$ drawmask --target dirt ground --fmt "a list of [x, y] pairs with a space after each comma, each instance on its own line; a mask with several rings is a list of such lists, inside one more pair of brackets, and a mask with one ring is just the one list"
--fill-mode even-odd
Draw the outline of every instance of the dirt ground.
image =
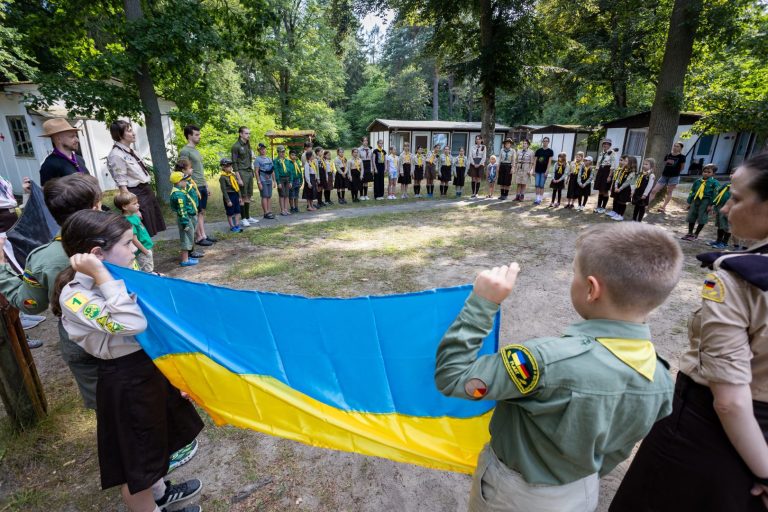
[[[573, 243], [580, 230], [594, 222], [613, 222], [594, 214], [485, 201], [469, 205], [304, 225], [254, 230], [239, 238], [228, 236], [209, 249], [199, 266], [181, 270], [175, 263], [175, 243], [162, 242], [155, 255], [157, 269], [172, 276], [241, 288], [313, 295], [349, 296], [392, 293], [469, 283], [480, 269], [516, 260], [523, 268], [512, 296], [502, 306], [502, 340], [504, 344], [557, 333], [578, 317], [570, 305], [569, 292]], [[216, 427], [209, 423], [201, 436], [198, 456], [171, 475], [176, 480], [197, 476], [206, 484], [199, 502], [207, 511], [403, 511], [436, 512], [466, 510], [470, 476], [431, 470], [372, 457], [317, 448], [232, 427]], [[94, 414], [81, 408], [73, 380], [58, 354], [56, 324], [48, 311], [48, 320], [27, 335], [45, 340], [45, 346], [33, 352], [48, 398], [52, 416], [41, 426], [17, 436], [10, 434], [6, 425], [0, 438], [0, 511], [71, 511], [124, 510], [116, 490], [99, 491]], [[679, 357], [687, 345], [687, 318], [699, 302], [699, 288], [703, 273], [693, 256], [708, 249], [703, 243], [681, 242], [686, 255], [684, 276], [668, 301], [650, 316], [650, 325], [657, 351], [676, 369]], [[679, 235], [684, 234], [684, 211], [671, 207], [666, 215], [650, 214], [646, 219]], [[600, 510], [605, 510], [628, 465], [627, 460], [602, 480]], [[248, 320], [248, 311], [238, 313], [240, 320]], [[709, 226], [702, 237], [712, 234]]]

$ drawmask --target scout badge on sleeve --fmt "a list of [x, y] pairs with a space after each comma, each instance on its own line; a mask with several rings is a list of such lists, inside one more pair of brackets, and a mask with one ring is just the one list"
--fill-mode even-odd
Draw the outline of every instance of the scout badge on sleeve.
[[721, 279], [715, 273], [709, 273], [705, 278], [701, 293], [702, 298], [723, 304], [725, 297], [725, 288]]
[[537, 386], [539, 379], [539, 372], [538, 363], [527, 348], [521, 345], [508, 345], [501, 349], [500, 354], [505, 367], [511, 379], [522, 394], [530, 393]]
[[479, 399], [483, 397], [487, 394], [488, 390], [486, 383], [480, 379], [476, 378], [472, 378], [467, 381], [465, 385], [465, 391], [468, 397], [472, 398]]
[[81, 293], [77, 292], [72, 296], [65, 301], [64, 305], [73, 312], [77, 313], [88, 301], [87, 297]]

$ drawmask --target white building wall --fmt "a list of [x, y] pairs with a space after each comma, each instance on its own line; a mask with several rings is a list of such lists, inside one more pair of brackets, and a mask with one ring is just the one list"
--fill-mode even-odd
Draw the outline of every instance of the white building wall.
[[[4, 136], [4, 140], [0, 140], [0, 174], [11, 182], [15, 193], [21, 195], [22, 191], [22, 177], [29, 176], [36, 184], [40, 182], [39, 171], [40, 165], [54, 149], [49, 138], [42, 136], [42, 125], [47, 119], [41, 115], [30, 114], [22, 101], [24, 93], [34, 92], [37, 88], [32, 84], [21, 84], [17, 86], [7, 87], [0, 96], [0, 134]], [[116, 187], [106, 167], [106, 158], [113, 145], [108, 126], [103, 122], [92, 120], [69, 120], [74, 126], [81, 129], [79, 136], [81, 153], [89, 170], [97, 177], [102, 190], [112, 190]], [[34, 157], [19, 157], [15, 155], [13, 140], [6, 116], [25, 116], [34, 152]], [[160, 99], [160, 105], [166, 148], [170, 157], [175, 155], [173, 122], [168, 113], [175, 105], [171, 102]], [[134, 148], [138, 155], [146, 160], [151, 160], [145, 126], [134, 121], [133, 127], [138, 139]], [[54, 108], [57, 113], [64, 110], [64, 104], [57, 104]]]

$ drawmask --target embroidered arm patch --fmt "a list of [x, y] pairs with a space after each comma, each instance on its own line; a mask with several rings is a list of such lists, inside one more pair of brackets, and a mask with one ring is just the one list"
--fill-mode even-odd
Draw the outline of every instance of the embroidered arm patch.
[[26, 270], [25, 269], [22, 276], [23, 280], [28, 286], [36, 288], [43, 288], [43, 287], [39, 282], [39, 281], [32, 276], [33, 275]]
[[720, 303], [724, 303], [726, 290], [722, 281], [715, 273], [709, 273], [705, 278], [701, 293], [702, 298], [708, 300]]
[[534, 390], [538, 384], [540, 375], [538, 363], [531, 353], [525, 346], [519, 345], [509, 345], [502, 348], [499, 353], [510, 378], [523, 396]]
[[77, 313], [88, 301], [87, 297], [81, 293], [77, 292], [72, 296], [65, 301], [64, 305], [73, 312]]

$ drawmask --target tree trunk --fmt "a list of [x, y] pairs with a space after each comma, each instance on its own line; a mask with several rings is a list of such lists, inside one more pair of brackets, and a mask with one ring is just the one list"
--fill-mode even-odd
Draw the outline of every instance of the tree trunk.
[[439, 69], [437, 61], [435, 61], [433, 81], [432, 108], [432, 120], [439, 120]]
[[[146, 62], [142, 62], [136, 72], [135, 77], [143, 107], [147, 134], [158, 197], [168, 197], [171, 191], [170, 176], [170, 171], [161, 114], [155, 89], [150, 71]], [[144, 18], [140, 0], [123, 0], [127, 21], [137, 21]]]
[[482, 96], [481, 135], [486, 146], [493, 148], [493, 136], [496, 122], [495, 107], [495, 81], [493, 77], [495, 70], [493, 59], [493, 44], [494, 40], [493, 25], [493, 8], [491, 0], [480, 0], [480, 85]]
[[282, 70], [280, 73], [279, 85], [280, 89], [279, 93], [280, 109], [281, 129], [286, 129], [290, 126], [291, 118], [290, 84], [289, 70]]
[[47, 416], [47, 404], [43, 388], [38, 375], [33, 357], [28, 346], [26, 337], [19, 318], [19, 312], [8, 303], [4, 297], [0, 296], [0, 396], [8, 416], [14, 429], [20, 431], [32, 427]]
[[454, 95], [453, 89], [454, 85], [453, 74], [448, 76], [447, 84], [448, 94], [448, 119], [453, 120]]
[[[660, 69], [654, 101], [651, 111], [645, 157], [652, 157], [660, 164], [670, 149], [679, 124], [679, 117], [683, 100], [684, 79], [692, 57], [693, 47], [696, 36], [703, 0], [675, 0], [672, 12], [662, 65]], [[663, 165], [657, 165], [656, 172], [658, 176], [663, 169]]]

